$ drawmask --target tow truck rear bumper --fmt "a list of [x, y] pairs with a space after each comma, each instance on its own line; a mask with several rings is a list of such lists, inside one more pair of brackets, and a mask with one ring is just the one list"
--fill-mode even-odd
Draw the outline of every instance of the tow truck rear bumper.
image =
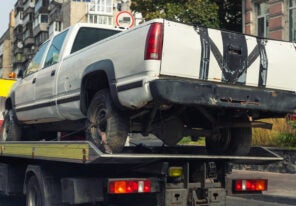
[[236, 85], [229, 85], [205, 81], [187, 80], [165, 79], [158, 79], [150, 82], [150, 89], [154, 100], [159, 103], [170, 103], [188, 105], [196, 105], [216, 107], [221, 107], [237, 109], [248, 109], [278, 113], [283, 115], [290, 112], [295, 112], [296, 108], [296, 96], [295, 92], [262, 88], [258, 88]]

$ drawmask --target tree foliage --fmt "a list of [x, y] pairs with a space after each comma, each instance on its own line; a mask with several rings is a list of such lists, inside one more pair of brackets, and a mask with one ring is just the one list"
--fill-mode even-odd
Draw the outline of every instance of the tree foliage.
[[220, 28], [231, 30], [239, 32], [243, 31], [242, 30], [242, 1], [240, 0], [215, 0], [216, 2], [219, 6], [219, 11], [218, 13], [220, 22], [219, 23]]
[[217, 4], [210, 0], [177, 0], [179, 1], [173, 0], [133, 0], [132, 2], [131, 9], [134, 11], [141, 12], [143, 16], [146, 20], [157, 18], [163, 18], [189, 24], [200, 25], [217, 28], [219, 25], [219, 19], [218, 12], [219, 8]]
[[196, 25], [200, 25], [208, 27], [217, 28], [221, 28], [238, 31], [241, 31], [241, 0], [177, 0], [132, 0], [131, 10], [141, 12], [144, 18], [148, 20], [155, 18], [163, 18], [184, 23]]

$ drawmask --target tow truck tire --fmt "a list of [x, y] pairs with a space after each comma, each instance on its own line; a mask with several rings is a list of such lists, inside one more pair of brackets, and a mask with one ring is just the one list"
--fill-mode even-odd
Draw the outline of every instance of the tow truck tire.
[[26, 198], [26, 205], [29, 206], [43, 206], [44, 204], [44, 198], [45, 198], [43, 194], [42, 193], [41, 187], [36, 177], [35, 176], [31, 176], [28, 181], [26, 187], [26, 193], [27, 191]]
[[213, 135], [210, 137], [206, 138], [206, 146], [207, 152], [210, 154], [225, 155], [232, 155], [243, 156], [248, 154], [250, 149], [251, 142], [252, 136], [252, 131], [251, 127], [237, 127], [233, 128], [226, 128], [220, 129], [220, 133], [218, 134]]
[[16, 123], [15, 118], [12, 111], [11, 110], [5, 113], [4, 118], [3, 124], [1, 130], [1, 141], [20, 141], [21, 139], [21, 127]]
[[96, 93], [93, 98], [89, 107], [87, 116], [89, 121], [86, 131], [86, 137], [98, 147], [102, 151], [105, 153], [118, 153], [122, 151], [128, 135], [128, 123], [127, 119], [122, 116], [116, 109], [111, 99], [110, 93], [108, 89], [103, 89]]

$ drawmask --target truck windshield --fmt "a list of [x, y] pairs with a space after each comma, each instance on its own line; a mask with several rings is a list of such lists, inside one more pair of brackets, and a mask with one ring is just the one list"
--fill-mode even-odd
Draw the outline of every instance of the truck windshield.
[[75, 39], [71, 52], [72, 53], [82, 49], [94, 43], [109, 37], [115, 34], [121, 32], [117, 30], [111, 30], [98, 28], [82, 27], [78, 32], [78, 33]]

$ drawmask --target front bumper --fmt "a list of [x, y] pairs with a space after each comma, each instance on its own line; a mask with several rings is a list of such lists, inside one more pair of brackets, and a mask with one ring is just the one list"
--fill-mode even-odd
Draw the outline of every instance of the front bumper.
[[206, 81], [187, 80], [165, 79], [159, 79], [150, 82], [150, 88], [154, 101], [160, 103], [170, 103], [184, 105], [195, 105], [215, 107], [220, 107], [232, 109], [242, 109], [263, 111], [279, 113], [284, 113], [295, 112], [296, 108], [296, 96], [295, 92], [271, 89], [250, 87], [238, 85], [230, 85]]

